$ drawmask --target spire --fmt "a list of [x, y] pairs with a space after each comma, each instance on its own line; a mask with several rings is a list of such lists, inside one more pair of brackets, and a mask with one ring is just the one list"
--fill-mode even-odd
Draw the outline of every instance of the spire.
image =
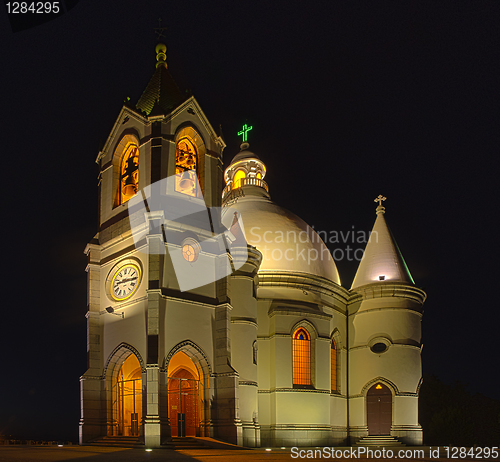
[[376, 209], [377, 217], [363, 256], [355, 276], [351, 289], [370, 283], [397, 282], [410, 284], [414, 284], [413, 280], [402, 255], [388, 227], [384, 217], [385, 209], [382, 205], [382, 201], [387, 199], [381, 195], [374, 201], [379, 203]]
[[186, 100], [188, 95], [182, 93], [170, 74], [167, 67], [166, 56], [167, 46], [163, 43], [158, 43], [155, 48], [156, 56], [156, 70], [139, 100], [136, 106], [140, 111], [145, 112], [148, 116], [151, 115], [154, 107], [154, 115], [166, 115], [179, 105]]

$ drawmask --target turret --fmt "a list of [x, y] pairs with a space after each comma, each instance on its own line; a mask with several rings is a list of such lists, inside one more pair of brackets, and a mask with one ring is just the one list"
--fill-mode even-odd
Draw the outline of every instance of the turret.
[[364, 437], [394, 437], [407, 444], [422, 445], [422, 430], [418, 421], [418, 397], [421, 381], [421, 330], [422, 306], [426, 296], [424, 292], [416, 287], [399, 249], [386, 223], [384, 216], [385, 209], [381, 204], [385, 197], [379, 196], [375, 201], [380, 203], [376, 210], [377, 216], [371, 235], [358, 269], [351, 289], [352, 297], [348, 310], [349, 348], [349, 358], [350, 432], [352, 443]]
[[266, 168], [264, 164], [257, 155], [249, 150], [249, 143], [245, 142], [240, 145], [240, 151], [233, 159], [231, 163], [224, 173], [224, 178], [226, 185], [222, 195], [223, 202], [226, 202], [233, 198], [238, 196], [240, 191], [244, 190], [245, 194], [256, 195], [260, 195], [270, 199], [268, 191], [268, 186], [264, 179], [266, 172]]

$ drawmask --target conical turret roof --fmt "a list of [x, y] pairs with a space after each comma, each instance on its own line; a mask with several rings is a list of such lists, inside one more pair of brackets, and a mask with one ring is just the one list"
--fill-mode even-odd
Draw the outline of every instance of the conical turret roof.
[[154, 108], [154, 115], [161, 115], [161, 111], [166, 115], [187, 99], [188, 95], [183, 94], [172, 77], [168, 70], [166, 62], [166, 47], [163, 43], [156, 46], [157, 60], [156, 69], [146, 88], [140, 98], [136, 106], [140, 111], [145, 112], [148, 116], [152, 113]]
[[[381, 204], [376, 209], [377, 217], [363, 256], [355, 276], [351, 289], [354, 289], [363, 285], [373, 283], [396, 282], [405, 283], [413, 285], [414, 283], [403, 257], [389, 228], [384, 217], [385, 209]], [[381, 201], [381, 195], [376, 201]]]

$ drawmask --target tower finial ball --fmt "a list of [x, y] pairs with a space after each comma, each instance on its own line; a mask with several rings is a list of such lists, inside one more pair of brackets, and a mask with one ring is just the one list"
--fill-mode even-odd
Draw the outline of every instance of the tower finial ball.
[[166, 53], [167, 48], [165, 44], [161, 43], [158, 43], [156, 46], [155, 50], [157, 54], [161, 52], [162, 53]]

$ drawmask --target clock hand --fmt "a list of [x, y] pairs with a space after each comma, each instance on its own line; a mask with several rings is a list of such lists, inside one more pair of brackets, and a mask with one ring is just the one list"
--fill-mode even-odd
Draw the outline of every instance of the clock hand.
[[117, 284], [121, 284], [130, 282], [139, 279], [136, 277], [133, 278], [125, 279], [118, 281], [117, 280]]

